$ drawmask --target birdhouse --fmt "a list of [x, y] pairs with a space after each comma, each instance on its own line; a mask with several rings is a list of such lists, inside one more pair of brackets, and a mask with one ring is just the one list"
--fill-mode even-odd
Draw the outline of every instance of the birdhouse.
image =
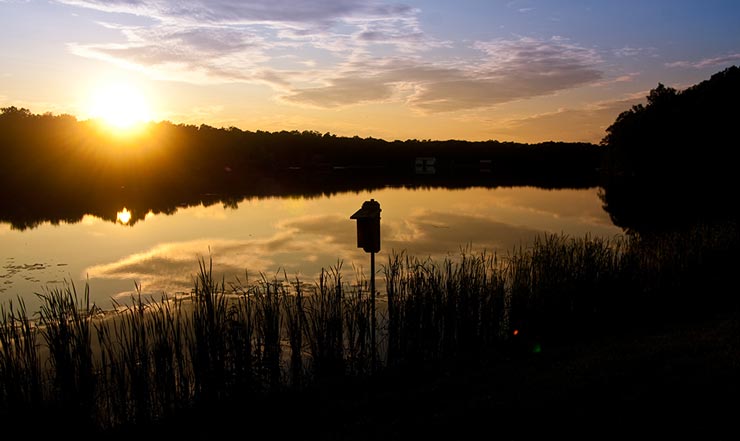
[[349, 218], [357, 221], [357, 248], [363, 248], [364, 252], [375, 253], [380, 251], [380, 215], [381, 209], [379, 203], [373, 199], [369, 201], [365, 201], [360, 209]]

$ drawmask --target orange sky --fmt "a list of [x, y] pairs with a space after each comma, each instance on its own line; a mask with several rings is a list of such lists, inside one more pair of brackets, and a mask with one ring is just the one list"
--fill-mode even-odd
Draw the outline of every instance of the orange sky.
[[255, 130], [313, 130], [341, 135], [395, 139], [453, 139], [535, 142], [551, 140], [598, 142], [619, 113], [640, 101], [659, 82], [681, 89], [708, 78], [711, 74], [740, 61], [740, 6], [734, 1], [709, 1], [699, 5], [690, 1], [560, 2], [530, 1], [407, 1], [311, 0], [296, 2], [284, 0], [232, 2], [228, 0], [146, 1], [74, 0], [37, 1], [0, 0], [0, 105], [24, 107], [35, 113], [70, 113], [81, 119], [96, 117], [123, 126], [142, 119]]

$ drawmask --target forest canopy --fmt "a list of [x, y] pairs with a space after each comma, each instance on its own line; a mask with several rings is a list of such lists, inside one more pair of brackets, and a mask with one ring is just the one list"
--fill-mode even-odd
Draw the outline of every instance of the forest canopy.
[[695, 85], [680, 91], [659, 83], [647, 96], [647, 103], [634, 106], [620, 114], [609, 128], [600, 145], [605, 146], [604, 180], [606, 208], [617, 225], [641, 229], [667, 227], [730, 216], [734, 209], [731, 201], [735, 199], [736, 177], [734, 173], [738, 137], [736, 125], [740, 118], [740, 68], [732, 66]]
[[646, 179], [652, 176], [669, 176], [691, 170], [706, 177], [716, 175], [717, 167], [732, 164], [733, 147], [737, 142], [737, 133], [734, 127], [738, 121], [740, 101], [740, 68], [733, 66], [713, 75], [710, 79], [680, 91], [660, 83], [647, 95], [647, 105], [639, 104], [620, 114], [612, 125], [608, 127], [601, 144], [608, 147], [610, 171], [614, 174], [632, 173]]

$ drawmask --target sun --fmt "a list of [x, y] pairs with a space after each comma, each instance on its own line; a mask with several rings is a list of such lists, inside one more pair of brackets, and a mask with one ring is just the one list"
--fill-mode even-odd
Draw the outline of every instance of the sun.
[[130, 211], [125, 207], [121, 211], [117, 212], [116, 216], [116, 220], [122, 224], [126, 224], [130, 221], [132, 216]]
[[101, 120], [112, 128], [125, 130], [129, 129], [141, 123], [151, 121], [152, 113], [150, 105], [144, 94], [131, 84], [121, 83], [116, 83], [99, 87], [92, 95], [88, 113], [92, 118]]

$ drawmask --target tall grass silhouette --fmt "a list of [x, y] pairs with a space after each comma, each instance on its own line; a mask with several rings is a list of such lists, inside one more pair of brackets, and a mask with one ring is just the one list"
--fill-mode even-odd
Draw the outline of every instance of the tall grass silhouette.
[[367, 276], [356, 270], [352, 283], [344, 279], [341, 262], [323, 271], [311, 282], [261, 274], [254, 282], [247, 277], [227, 283], [215, 275], [211, 260], [200, 259], [190, 294], [143, 301], [139, 285], [130, 302], [105, 310], [91, 303], [87, 285], [81, 294], [72, 284], [38, 294], [43, 303], [39, 311], [30, 315], [21, 298], [0, 308], [0, 416], [9, 421], [28, 421], [32, 417], [73, 424], [81, 430], [96, 431], [163, 420], [187, 409], [205, 408], [226, 400], [249, 402], [278, 391], [299, 390], [324, 381], [369, 377], [386, 368], [416, 369], [429, 364], [469, 362], [544, 350], [548, 344], [586, 338], [655, 320], [724, 307], [733, 297], [719, 287], [736, 261], [737, 229], [733, 226], [709, 227], [655, 237], [621, 236], [608, 239], [549, 234], [537, 237], [531, 247], [514, 249], [506, 254], [466, 250], [439, 260], [411, 256], [404, 252], [391, 252], [381, 270], [386, 289], [378, 297], [378, 346], [371, 347], [371, 308]]

